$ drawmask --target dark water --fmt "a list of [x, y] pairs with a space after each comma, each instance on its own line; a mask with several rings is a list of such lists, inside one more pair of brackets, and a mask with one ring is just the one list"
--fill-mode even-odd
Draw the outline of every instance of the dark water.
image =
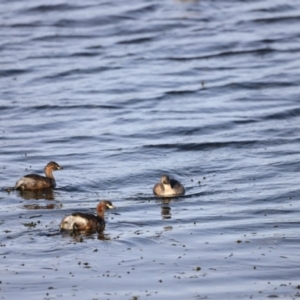
[[[235, 1], [157, 1], [39, 1], [1, 0], [0, 5], [0, 138], [1, 144], [0, 167], [1, 190], [0, 223], [0, 290], [1, 299], [268, 299], [292, 299], [300, 297], [299, 217], [300, 125], [300, 72], [300, 2], [295, 0]], [[104, 234], [72, 237], [59, 232], [58, 226], [63, 216], [75, 211], [93, 212], [100, 198], [111, 200], [119, 209], [107, 213], [107, 225]], [[65, 170], [55, 172], [58, 187], [52, 192], [38, 194], [13, 192], [7, 193], [4, 188], [13, 186], [17, 179], [27, 173], [41, 173], [49, 160], [57, 161]], [[175, 199], [163, 200], [152, 195], [152, 187], [163, 173], [173, 175], [186, 186], [186, 196]]]

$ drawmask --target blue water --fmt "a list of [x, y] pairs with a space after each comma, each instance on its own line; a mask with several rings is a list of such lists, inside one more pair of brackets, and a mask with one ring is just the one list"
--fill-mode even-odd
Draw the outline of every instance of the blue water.
[[[0, 161], [1, 199], [0, 214], [0, 299], [159, 299], [294, 299], [299, 297], [299, 226], [300, 116], [299, 64], [300, 60], [300, 2], [295, 0], [229, 1], [156, 1], [43, 1], [1, 0], [0, 5], [0, 134], [1, 150]], [[108, 199], [119, 208], [106, 212], [107, 225], [104, 234], [72, 236], [59, 232], [59, 223], [65, 215], [78, 211], [94, 213], [99, 199]], [[30, 173], [42, 174], [44, 166], [53, 159], [65, 169], [54, 173], [58, 188], [46, 193], [8, 191], [21, 176]], [[186, 196], [170, 199], [159, 199], [152, 194], [152, 188], [162, 174], [169, 174], [182, 182], [186, 189]]]

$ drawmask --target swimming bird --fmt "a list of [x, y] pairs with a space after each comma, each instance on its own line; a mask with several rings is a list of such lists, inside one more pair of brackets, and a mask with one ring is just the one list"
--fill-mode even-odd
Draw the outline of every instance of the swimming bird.
[[178, 181], [172, 178], [171, 179], [168, 175], [164, 175], [162, 176], [161, 177], [160, 182], [155, 184], [153, 188], [153, 192], [155, 195], [164, 197], [177, 196], [184, 195], [185, 191], [185, 189], [182, 184]]
[[30, 174], [26, 175], [18, 180], [15, 185], [14, 189], [25, 190], [33, 190], [49, 188], [55, 188], [56, 184], [55, 180], [52, 173], [54, 171], [64, 169], [55, 162], [51, 161], [45, 166], [44, 171], [46, 176], [47, 177], [36, 174]]
[[91, 214], [79, 212], [64, 217], [60, 224], [60, 228], [61, 230], [82, 231], [101, 231], [105, 229], [105, 221], [104, 216], [105, 210], [110, 209], [116, 208], [110, 201], [104, 200], [99, 203], [96, 208], [97, 216]]

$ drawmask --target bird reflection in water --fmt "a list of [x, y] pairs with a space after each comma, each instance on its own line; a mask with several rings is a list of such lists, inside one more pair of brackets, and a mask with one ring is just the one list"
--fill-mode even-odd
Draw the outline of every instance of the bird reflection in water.
[[[19, 196], [26, 200], [49, 200], [51, 201], [55, 199], [54, 194], [52, 189], [44, 189], [40, 190], [20, 190], [19, 192]], [[60, 208], [62, 204], [58, 203], [52, 203], [54, 202], [50, 203], [42, 203], [24, 204], [24, 208], [29, 210], [48, 209], [53, 209]]]
[[[72, 237], [75, 243], [76, 242], [82, 242], [86, 239], [95, 239], [95, 233], [96, 232], [78, 232], [74, 231], [70, 232], [64, 231], [66, 232], [60, 232], [61, 235], [67, 237]], [[106, 234], [102, 231], [103, 232], [97, 232], [97, 236], [96, 237], [98, 240], [105, 241], [110, 241], [111, 239], [112, 238], [108, 235], [110, 234]], [[97, 249], [96, 251], [98, 251]]]
[[99, 232], [101, 233], [98, 233], [97, 239], [100, 240], [104, 241], [108, 241], [111, 240], [110, 236], [108, 234], [104, 234], [104, 232]]
[[30, 210], [47, 209], [54, 209], [59, 207], [59, 205], [51, 204], [42, 205], [38, 204], [25, 204], [23, 207], [26, 209]]
[[53, 200], [55, 199], [54, 194], [52, 189], [43, 189], [39, 190], [21, 190], [20, 189], [19, 194], [23, 199], [28, 200], [32, 199], [37, 200], [45, 199], [46, 200]]
[[163, 219], [171, 219], [171, 209], [170, 205], [169, 205], [172, 200], [172, 198], [162, 198], [161, 214]]
[[161, 214], [163, 219], [171, 219], [171, 208], [168, 206], [162, 206], [161, 209]]

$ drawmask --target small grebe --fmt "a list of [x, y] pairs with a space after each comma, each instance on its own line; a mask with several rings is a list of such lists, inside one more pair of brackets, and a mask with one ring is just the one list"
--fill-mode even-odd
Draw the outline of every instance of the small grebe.
[[168, 175], [163, 175], [161, 178], [159, 183], [155, 184], [154, 188], [153, 189], [153, 193], [156, 195], [164, 197], [177, 196], [184, 195], [185, 191], [185, 189], [182, 184], [178, 181], [169, 177]]
[[117, 207], [113, 206], [111, 202], [105, 200], [100, 202], [97, 206], [96, 210], [97, 212], [97, 216], [96, 216], [92, 214], [77, 212], [79, 213], [74, 213], [71, 215], [65, 217], [61, 222], [60, 226], [61, 230], [84, 231], [101, 231], [105, 229], [105, 224], [104, 213], [106, 209], [112, 209]]
[[32, 190], [50, 188], [55, 188], [56, 184], [55, 180], [52, 173], [54, 171], [64, 169], [55, 162], [51, 161], [45, 166], [44, 170], [46, 177], [41, 175], [33, 174], [25, 175], [25, 176], [21, 178], [16, 182], [15, 189], [26, 190]]

